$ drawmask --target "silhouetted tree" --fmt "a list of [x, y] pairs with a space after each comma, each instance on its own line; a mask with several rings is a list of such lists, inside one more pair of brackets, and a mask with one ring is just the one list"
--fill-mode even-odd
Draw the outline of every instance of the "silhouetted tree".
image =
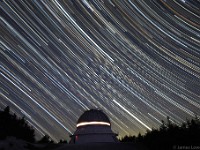
[[128, 135], [125, 136], [121, 139], [119, 140], [122, 142], [131, 142], [135, 143], [136, 141], [136, 137], [134, 136], [126, 136]]
[[67, 140], [62, 140], [62, 138], [59, 142], [59, 144], [67, 144], [68, 143]]
[[142, 142], [144, 137], [140, 134], [142, 133], [139, 133], [136, 139], [136, 142], [141, 143]]
[[0, 140], [2, 140], [9, 136], [12, 136], [17, 138], [22, 139], [29, 142], [34, 142], [35, 140], [35, 136], [34, 129], [28, 125], [27, 121], [26, 123], [24, 116], [23, 118], [18, 118], [15, 113], [14, 115], [10, 114], [10, 109], [8, 105], [4, 110], [5, 111], [0, 111]]
[[191, 145], [195, 146], [199, 146], [200, 140], [200, 120], [196, 115], [196, 117], [190, 120], [188, 120], [180, 126], [179, 126], [171, 121], [169, 117], [167, 117], [167, 122], [162, 121], [162, 124], [159, 129], [152, 129], [152, 131], [147, 131], [147, 132], [143, 137], [140, 133], [137, 137], [134, 136], [126, 136], [120, 141], [123, 142], [133, 142], [133, 137], [134, 137], [135, 140], [134, 141], [135, 143], [139, 143], [145, 145], [148, 149], [153, 150], [164, 150], [177, 149], [177, 146], [191, 146]]
[[50, 143], [54, 143], [53, 139], [52, 141], [51, 139], [48, 135], [44, 135], [38, 142], [38, 143], [45, 144]]

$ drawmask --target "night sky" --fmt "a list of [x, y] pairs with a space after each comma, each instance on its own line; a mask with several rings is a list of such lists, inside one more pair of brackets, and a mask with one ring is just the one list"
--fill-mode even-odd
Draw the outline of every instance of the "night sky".
[[11, 108], [11, 112], [26, 118], [29, 123], [36, 131], [37, 139], [47, 133], [55, 141], [62, 139], [69, 139], [69, 135], [75, 131], [78, 118], [85, 110], [96, 108], [100, 109], [107, 114], [111, 121], [113, 131], [119, 134], [119, 138], [125, 135], [137, 135], [140, 131], [143, 135], [146, 131], [161, 126], [161, 120], [165, 120], [168, 115], [175, 124], [180, 124], [188, 119], [200, 114], [200, 0], [96, 0], [0, 0], [0, 110], [4, 109], [8, 104]]

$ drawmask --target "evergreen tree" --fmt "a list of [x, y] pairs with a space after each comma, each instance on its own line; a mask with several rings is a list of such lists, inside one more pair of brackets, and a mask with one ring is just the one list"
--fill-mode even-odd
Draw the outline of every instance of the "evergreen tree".
[[162, 124], [159, 129], [152, 129], [152, 131], [147, 131], [147, 132], [143, 137], [140, 133], [137, 137], [134, 136], [125, 136], [122, 140], [121, 138], [121, 142], [133, 142], [133, 137], [134, 137], [134, 141], [136, 144], [140, 144], [144, 145], [150, 150], [165, 150], [176, 149], [178, 145], [179, 146], [186, 146], [190, 147], [191, 145], [198, 146], [199, 146], [200, 140], [200, 119], [196, 116], [194, 119], [188, 120], [180, 126], [179, 126], [171, 121], [169, 117], [167, 117], [167, 122], [162, 121]]
[[53, 139], [52, 141], [51, 139], [48, 135], [44, 135], [38, 142], [38, 143], [45, 144], [50, 143], [54, 143]]
[[59, 142], [59, 144], [67, 144], [67, 140], [62, 140], [62, 138]]
[[8, 105], [4, 110], [5, 111], [0, 111], [0, 140], [2, 140], [9, 136], [12, 136], [17, 138], [22, 139], [29, 142], [35, 142], [35, 135], [34, 130], [33, 128], [29, 126], [24, 117], [22, 118], [18, 118], [15, 113], [14, 115], [10, 114], [10, 109]]

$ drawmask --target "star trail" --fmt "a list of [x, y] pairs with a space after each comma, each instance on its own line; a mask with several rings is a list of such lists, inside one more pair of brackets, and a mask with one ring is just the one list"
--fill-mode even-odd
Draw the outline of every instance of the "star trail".
[[86, 110], [96, 108], [103, 110], [110, 118], [113, 130], [121, 137], [128, 135], [137, 135], [140, 131], [143, 135], [146, 131], [161, 126], [161, 121], [169, 117], [174, 123], [180, 124], [188, 119], [200, 114], [200, 0], [194, 0], [106, 0], [0, 0], [0, 108], [4, 109], [9, 104], [12, 112], [25, 117], [30, 124], [36, 131], [38, 138], [47, 133], [55, 142], [61, 139], [69, 139], [69, 135], [73, 134], [76, 128], [76, 123], [80, 115]]

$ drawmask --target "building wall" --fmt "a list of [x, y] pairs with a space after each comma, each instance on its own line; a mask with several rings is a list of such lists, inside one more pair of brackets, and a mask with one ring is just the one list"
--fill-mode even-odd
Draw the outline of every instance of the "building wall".
[[90, 143], [106, 142], [116, 142], [117, 139], [116, 138], [114, 134], [86, 134], [84, 135], [77, 135], [73, 137], [73, 140], [74, 144]]

